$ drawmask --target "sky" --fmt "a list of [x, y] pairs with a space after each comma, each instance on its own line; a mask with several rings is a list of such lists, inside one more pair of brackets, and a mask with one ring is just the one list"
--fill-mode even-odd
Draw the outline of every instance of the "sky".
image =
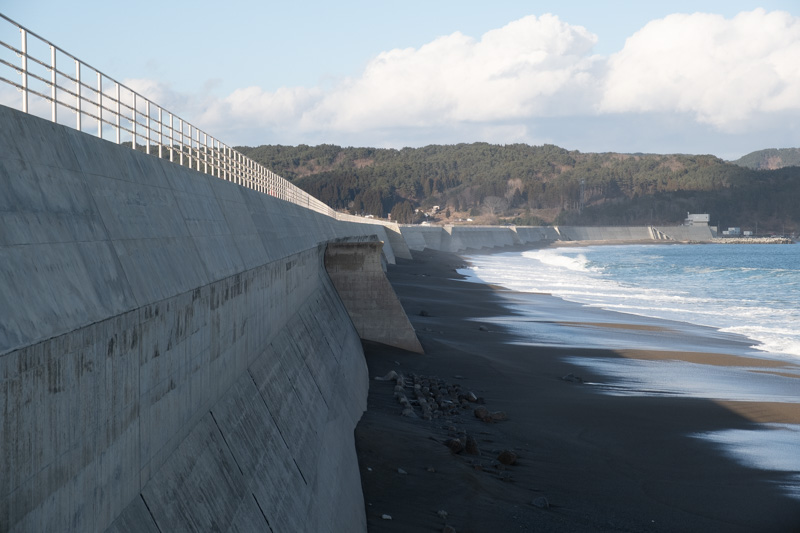
[[800, 0], [748, 1], [513, 1], [436, 0], [305, 2], [231, 0], [227, 2], [138, 0], [130, 4], [94, 1], [1, 0], [0, 13], [230, 145], [327, 144], [397, 148], [472, 142], [550, 144], [584, 152], [623, 152], [713, 154], [729, 160], [763, 148], [800, 147]]

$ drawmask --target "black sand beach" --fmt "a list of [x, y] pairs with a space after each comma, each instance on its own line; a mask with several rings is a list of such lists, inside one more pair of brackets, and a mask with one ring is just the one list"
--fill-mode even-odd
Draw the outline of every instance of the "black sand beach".
[[[754, 421], [793, 423], [800, 421], [799, 404], [726, 402], [687, 397], [610, 396], [599, 393], [586, 382], [601, 382], [603, 378], [567, 361], [567, 357], [625, 357], [641, 359], [676, 359], [708, 365], [755, 365], [765, 372], [781, 372], [781, 364], [723, 354], [727, 341], [734, 354], [734, 341], [700, 336], [687, 344], [716, 349], [685, 350], [687, 339], [681, 337], [678, 350], [653, 320], [620, 323], [618, 316], [596, 314], [590, 322], [576, 310], [577, 306], [546, 295], [526, 296], [553, 315], [548, 320], [576, 330], [602, 330], [623, 341], [626, 335], [650, 334], [665, 346], [657, 350], [533, 346], [509, 344], [514, 335], [500, 326], [473, 320], [510, 314], [497, 287], [461, 281], [455, 269], [465, 262], [455, 255], [427, 251], [389, 268], [389, 277], [427, 353], [419, 355], [373, 343], [364, 344], [371, 378], [394, 371], [405, 379], [402, 395], [415, 400], [414, 379], [422, 388], [438, 386], [445, 409], [440, 416], [426, 421], [419, 405], [414, 405], [415, 417], [400, 416], [404, 409], [395, 396], [396, 381], [370, 381], [369, 406], [355, 432], [369, 531], [444, 531], [447, 525], [459, 532], [549, 531], [780, 532], [800, 531], [800, 500], [790, 498], [779, 488], [781, 474], [741, 466], [701, 439], [690, 438], [689, 434], [732, 428], [750, 428]], [[481, 421], [473, 412], [482, 406], [501, 420]], [[517, 462], [507, 466], [497, 460], [503, 451], [513, 452]], [[455, 438], [469, 447], [457, 454], [450, 450]], [[462, 398], [470, 392], [481, 398], [478, 403]]]

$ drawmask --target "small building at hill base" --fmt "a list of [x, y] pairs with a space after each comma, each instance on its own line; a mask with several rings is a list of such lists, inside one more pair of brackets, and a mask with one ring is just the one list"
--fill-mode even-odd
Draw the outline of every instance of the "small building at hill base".
[[708, 225], [710, 220], [710, 214], [695, 214], [687, 213], [687, 217], [684, 221], [684, 226], [704, 225]]

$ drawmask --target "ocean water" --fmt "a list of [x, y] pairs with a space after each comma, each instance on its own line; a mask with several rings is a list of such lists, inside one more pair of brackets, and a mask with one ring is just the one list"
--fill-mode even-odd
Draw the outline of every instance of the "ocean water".
[[537, 250], [468, 257], [472, 267], [466, 274], [486, 282], [498, 284], [517, 291], [548, 293], [566, 300], [605, 309], [642, 316], [673, 320], [717, 328], [723, 332], [742, 335], [752, 340], [752, 347], [770, 357], [800, 362], [800, 245], [736, 245], [703, 244], [699, 245], [634, 245], [549, 248]]
[[[760, 372], [758, 368], [709, 366], [679, 361], [654, 361], [625, 358], [567, 357], [570, 362], [603, 377], [602, 383], [588, 383], [601, 394], [640, 396], [684, 396], [744, 402], [800, 403], [800, 245], [631, 245], [552, 248], [467, 257], [471, 268], [460, 271], [474, 281], [497, 284], [519, 292], [545, 293], [586, 306], [589, 310], [577, 320], [619, 320], [620, 315], [598, 315], [597, 308], [649, 318], [633, 320], [642, 324], [651, 319], [664, 319], [690, 325], [685, 331], [700, 331], [700, 335], [679, 335], [650, 331], [639, 336], [629, 329], [622, 337], [612, 328], [570, 328], [567, 334], [547, 321], [564, 319], [558, 316], [548, 317], [549, 310], [538, 308], [547, 303], [527, 304], [524, 298], [508, 301], [515, 315], [496, 319], [511, 329], [523, 343], [628, 348], [718, 351], [777, 360], [789, 364], [778, 373]], [[800, 424], [752, 424], [749, 429], [738, 428], [687, 435], [704, 441], [743, 465], [775, 472], [775, 481], [788, 496], [800, 501]], [[717, 341], [736, 339], [736, 345]], [[692, 329], [697, 325], [715, 329]]]

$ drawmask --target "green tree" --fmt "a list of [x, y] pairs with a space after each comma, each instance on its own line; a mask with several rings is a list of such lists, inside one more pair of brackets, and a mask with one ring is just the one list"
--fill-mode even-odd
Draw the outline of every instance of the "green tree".
[[405, 201], [395, 204], [391, 211], [391, 219], [396, 222], [407, 224], [413, 223], [415, 214], [414, 209], [410, 202]]

